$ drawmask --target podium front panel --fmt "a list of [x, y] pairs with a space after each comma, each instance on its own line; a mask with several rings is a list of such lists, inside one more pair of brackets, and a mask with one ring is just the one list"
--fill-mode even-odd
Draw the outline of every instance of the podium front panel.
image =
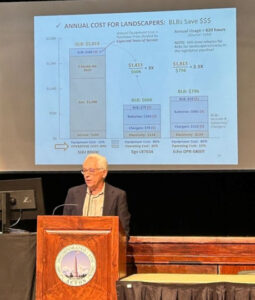
[[91, 217], [48, 216], [38, 218], [37, 278], [37, 300], [52, 300], [65, 299], [74, 300], [78, 299], [109, 300], [116, 299], [116, 288], [115, 284], [119, 277], [120, 257], [122, 257], [119, 250], [124, 247], [120, 247], [119, 228], [119, 222], [118, 217]]

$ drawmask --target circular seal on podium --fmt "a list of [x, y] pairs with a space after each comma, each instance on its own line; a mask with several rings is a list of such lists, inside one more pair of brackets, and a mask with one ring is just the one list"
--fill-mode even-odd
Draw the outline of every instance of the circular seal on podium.
[[92, 251], [88, 248], [82, 245], [78, 244], [72, 244], [63, 248], [58, 254], [55, 261], [55, 269], [58, 276], [61, 281], [70, 286], [81, 286], [87, 284], [93, 277], [95, 273], [96, 269], [96, 260], [94, 255]]

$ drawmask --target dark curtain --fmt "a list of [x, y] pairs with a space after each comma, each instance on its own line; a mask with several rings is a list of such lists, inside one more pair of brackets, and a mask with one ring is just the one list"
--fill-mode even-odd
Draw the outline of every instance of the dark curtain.
[[161, 284], [155, 283], [133, 282], [117, 281], [117, 290], [118, 300], [255, 300], [255, 284], [249, 284], [227, 283], [222, 282], [218, 283], [200, 284]]
[[34, 299], [35, 289], [36, 243], [36, 234], [30, 233], [23, 233], [19, 234], [1, 234], [0, 237], [0, 300], [29, 300]]

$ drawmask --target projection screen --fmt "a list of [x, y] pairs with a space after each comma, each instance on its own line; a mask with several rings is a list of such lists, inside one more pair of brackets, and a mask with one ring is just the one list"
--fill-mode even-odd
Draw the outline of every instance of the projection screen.
[[247, 170], [255, 168], [255, 139], [253, 130], [255, 123], [253, 96], [255, 89], [252, 78], [255, 61], [255, 26], [253, 19], [255, 12], [255, 1], [206, 1], [202, 0], [156, 1], [97, 1], [45, 1], [0, 3], [0, 171], [67, 171], [78, 170], [86, 155], [95, 152], [106, 156], [111, 170]]

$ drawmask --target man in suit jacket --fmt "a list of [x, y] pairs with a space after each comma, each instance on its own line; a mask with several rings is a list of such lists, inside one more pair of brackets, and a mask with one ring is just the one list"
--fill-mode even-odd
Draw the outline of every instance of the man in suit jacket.
[[108, 170], [108, 167], [106, 158], [98, 154], [91, 154], [86, 157], [82, 167], [82, 172], [86, 184], [80, 185], [69, 189], [65, 202], [63, 215], [104, 216], [119, 216], [121, 222], [127, 236], [129, 235], [129, 225], [130, 217], [126, 197], [126, 192], [105, 182]]

